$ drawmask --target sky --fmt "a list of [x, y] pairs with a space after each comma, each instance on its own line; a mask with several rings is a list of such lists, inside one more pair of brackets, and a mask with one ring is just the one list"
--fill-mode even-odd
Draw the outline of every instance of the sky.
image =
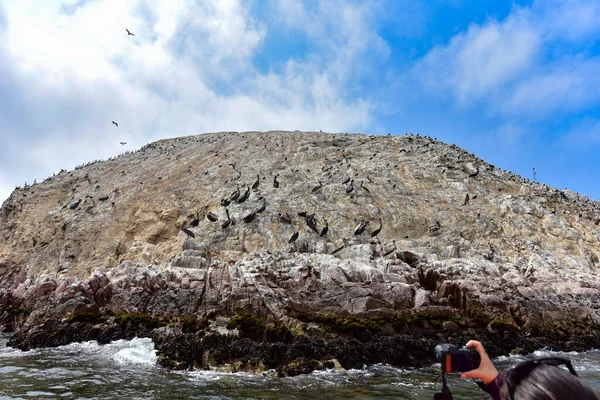
[[495, 1], [491, 0], [344, 0], [224, 0], [202, 1], [174, 0], [0, 0], [0, 203], [18, 186], [39, 182], [56, 172], [95, 160], [107, 158], [160, 139], [218, 131], [291, 130], [385, 134], [421, 133], [459, 146], [498, 167], [532, 179], [535, 167], [537, 180], [560, 189], [567, 188], [600, 201], [600, 59], [600, 2], [594, 0]]

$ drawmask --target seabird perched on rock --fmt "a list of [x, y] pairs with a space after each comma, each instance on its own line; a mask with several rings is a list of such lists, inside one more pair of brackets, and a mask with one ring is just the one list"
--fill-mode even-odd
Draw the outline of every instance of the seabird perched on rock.
[[469, 173], [469, 177], [476, 177], [479, 173], [479, 169], [477, 168], [475, 172], [470, 174]]
[[294, 231], [290, 237], [289, 236], [288, 243], [290, 243], [290, 244], [294, 242], [298, 239], [299, 233], [298, 231]]
[[242, 203], [246, 201], [249, 197], [250, 193], [250, 187], [247, 186], [246, 191], [237, 199], [237, 203]]
[[131, 35], [132, 36], [136, 36], [136, 35], [132, 33], [126, 28], [126, 31], [129, 37]]
[[354, 190], [354, 183], [353, 185], [354, 180], [352, 180], [351, 179], [350, 184], [346, 189], [346, 193], [349, 194]]
[[366, 192], [370, 194], [370, 190], [367, 187], [363, 186], [364, 181], [361, 181], [361, 183], [360, 187], [364, 189]]
[[441, 230], [442, 226], [439, 221], [436, 220], [434, 225], [430, 226], [428, 229], [428, 233], [431, 235], [435, 234]]
[[465, 199], [463, 205], [463, 206], [468, 204], [470, 199], [468, 192], [465, 197]]
[[199, 218], [199, 212], [197, 211], [195, 216], [190, 223], [190, 226], [193, 227], [197, 227], [199, 224], [200, 219]]
[[325, 237], [323, 236], [327, 235], [328, 229], [328, 223], [324, 218], [325, 225], [322, 229], [319, 235], [321, 237]]
[[310, 214], [312, 215], [308, 215], [305, 219], [305, 221], [308, 227], [314, 231], [315, 233], [319, 233], [319, 232], [316, 225], [315, 214]]
[[186, 228], [187, 222], [188, 221], [184, 221], [181, 228], [182, 231], [192, 238], [195, 238], [195, 235], [190, 229]]
[[342, 238], [343, 242], [343, 244], [339, 247], [333, 250], [330, 254], [333, 255], [340, 251], [346, 247], [350, 246], [349, 245], [346, 239], [347, 238]]
[[392, 253], [397, 249], [396, 244], [396, 242], [397, 241], [393, 240], [393, 247], [389, 250], [385, 252], [385, 253], [381, 256], [385, 258], [387, 256]]
[[279, 188], [279, 183], [277, 179], [278, 175], [278, 174], [274, 176], [273, 183], [273, 187], [275, 188]]
[[230, 202], [228, 199], [223, 198], [220, 202], [221, 206], [225, 207], [229, 206]]
[[375, 230], [371, 233], [371, 237], [375, 237], [381, 232], [382, 228], [382, 220], [380, 217], [379, 221], [380, 227]]
[[493, 261], [495, 254], [495, 249], [491, 246], [493, 245], [489, 244], [489, 250], [487, 256], [485, 256], [483, 257], [490, 261]]
[[369, 221], [361, 221], [361, 223], [356, 227], [354, 231], [354, 235], [357, 236], [363, 233], [366, 228], [369, 224]]
[[350, 182], [351, 178], [348, 178], [342, 182], [342, 184], [346, 184]]
[[323, 186], [321, 181], [318, 181], [319, 185], [316, 186], [312, 188], [312, 193], [314, 193], [321, 189]]
[[284, 214], [279, 213], [280, 220], [285, 223], [291, 224], [292, 222], [291, 218], [287, 212]]
[[114, 121], [111, 121], [113, 125], [114, 124], [117, 128], [118, 127], [118, 123]]
[[255, 211], [257, 212], [255, 213], [263, 213], [261, 212], [265, 211], [266, 207], [266, 201], [267, 200], [263, 199], [263, 203], [261, 207]]
[[250, 213], [243, 217], [243, 221], [246, 223], [249, 223], [253, 221], [256, 215], [256, 211], [254, 211]]
[[238, 185], [236, 189], [230, 196], [230, 200], [233, 201], [237, 200], [238, 199], [240, 195], [240, 190]]
[[257, 178], [252, 185], [252, 189], [255, 190], [259, 187], [260, 182], [260, 178], [259, 174], [257, 174]]
[[218, 216], [211, 212], [208, 212], [206, 216], [206, 217], [209, 221], [214, 222], [218, 221]]
[[222, 229], [224, 229], [228, 227], [231, 223], [232, 222], [230, 218], [228, 209], [225, 210], [227, 216], [227, 220], [223, 222], [223, 224], [221, 226]]

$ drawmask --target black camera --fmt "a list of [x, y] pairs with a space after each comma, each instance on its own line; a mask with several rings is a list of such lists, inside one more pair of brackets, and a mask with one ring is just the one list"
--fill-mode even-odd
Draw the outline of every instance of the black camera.
[[[449, 344], [440, 344], [435, 347], [434, 352], [436, 360], [441, 363], [442, 377], [442, 390], [434, 395], [434, 400], [453, 400], [452, 394], [447, 385], [445, 374], [450, 373], [466, 372], [478, 368], [481, 361], [480, 355], [475, 348], [460, 348], [455, 345]], [[475, 382], [485, 391], [489, 391], [483, 382]]]
[[481, 360], [479, 353], [477, 352], [475, 348], [460, 348], [455, 345], [449, 344], [440, 344], [435, 347], [434, 352], [437, 361], [441, 363], [441, 368], [443, 373], [452, 373], [469, 371], [478, 368]]

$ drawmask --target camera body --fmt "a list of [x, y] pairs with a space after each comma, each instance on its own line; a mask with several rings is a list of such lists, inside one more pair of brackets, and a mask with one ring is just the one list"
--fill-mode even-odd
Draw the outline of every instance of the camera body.
[[479, 354], [475, 348], [460, 348], [452, 344], [440, 344], [435, 347], [434, 352], [437, 361], [441, 363], [441, 368], [443, 373], [456, 373], [469, 371], [478, 368], [481, 360]]

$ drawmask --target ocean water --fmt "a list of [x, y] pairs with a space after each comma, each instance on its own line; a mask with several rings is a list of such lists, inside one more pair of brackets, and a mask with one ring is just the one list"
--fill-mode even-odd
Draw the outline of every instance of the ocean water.
[[[431, 399], [441, 386], [439, 364], [417, 369], [400, 369], [385, 365], [375, 365], [356, 370], [340, 371], [319, 371], [308, 375], [288, 378], [278, 378], [271, 373], [260, 375], [221, 373], [210, 371], [171, 371], [156, 365], [156, 356], [152, 341], [148, 339], [119, 340], [106, 345], [99, 345], [94, 342], [76, 343], [56, 348], [40, 349], [24, 352], [6, 346], [9, 335], [0, 334], [0, 399], [222, 399]], [[536, 355], [559, 355], [571, 358], [578, 373], [587, 380], [596, 391], [600, 390], [600, 351], [590, 351], [583, 353], [559, 353], [541, 350]], [[456, 376], [448, 376], [448, 382], [455, 399], [490, 399], [470, 380], [464, 380]], [[493, 361], [502, 370], [519, 361], [522, 357], [502, 357]]]

